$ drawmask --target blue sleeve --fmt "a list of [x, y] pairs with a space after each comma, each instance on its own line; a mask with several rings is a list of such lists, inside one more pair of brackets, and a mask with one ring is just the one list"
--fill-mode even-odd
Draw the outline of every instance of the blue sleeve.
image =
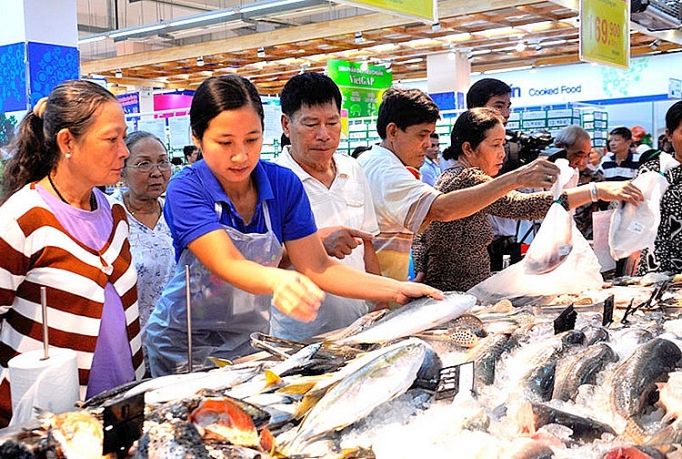
[[281, 235], [283, 241], [289, 241], [299, 239], [310, 235], [316, 232], [317, 228], [308, 198], [303, 185], [300, 180], [293, 172], [286, 168], [272, 164], [268, 164], [269, 172], [275, 172], [269, 176], [275, 175], [275, 179], [271, 181], [274, 194], [278, 209], [281, 213], [281, 225], [282, 230]]
[[164, 207], [164, 216], [172, 234], [176, 260], [177, 261], [182, 251], [189, 243], [206, 234], [215, 230], [223, 229], [215, 210], [215, 203], [205, 189], [196, 173], [190, 168], [185, 168], [170, 180], [166, 193], [166, 201]]

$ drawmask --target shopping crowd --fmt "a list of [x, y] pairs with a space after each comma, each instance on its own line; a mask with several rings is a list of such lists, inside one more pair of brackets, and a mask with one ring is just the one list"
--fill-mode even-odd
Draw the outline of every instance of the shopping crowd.
[[[577, 185], [562, 192], [559, 202], [567, 209], [576, 209], [576, 222], [589, 238], [589, 217], [600, 203], [623, 201], [636, 206], [644, 195], [629, 181], [644, 170], [658, 170], [662, 154], [682, 162], [682, 101], [671, 106], [666, 116], [666, 138], [671, 146], [645, 150], [633, 129], [617, 128], [610, 132], [609, 152], [601, 158], [584, 129], [570, 125], [555, 138], [556, 154], [504, 170], [511, 155], [504, 128], [509, 117], [511, 88], [499, 80], [485, 79], [473, 85], [468, 94], [469, 109], [457, 118], [448, 143], [434, 133], [441, 113], [431, 98], [421, 90], [392, 88], [385, 92], [375, 125], [381, 142], [351, 156], [336, 153], [341, 137], [341, 92], [330, 78], [310, 71], [291, 78], [281, 92], [282, 128], [288, 144], [274, 163], [260, 160], [265, 119], [259, 94], [252, 82], [235, 75], [208, 78], [196, 90], [190, 110], [191, 137], [196, 149], [185, 150], [189, 165], [173, 174], [173, 163], [162, 140], [147, 132], [129, 132], [116, 96], [88, 81], [65, 81], [34, 106], [22, 121], [2, 173], [0, 204], [0, 319], [0, 428], [11, 419], [9, 359], [42, 346], [41, 287], [45, 287], [49, 315], [50, 344], [77, 351], [81, 395], [84, 399], [145, 376], [158, 376], [211, 366], [209, 356], [232, 360], [253, 353], [249, 335], [259, 331], [299, 342], [346, 326], [372, 310], [398, 306], [423, 295], [441, 299], [443, 290], [464, 290], [489, 277], [504, 249], [490, 249], [507, 235], [499, 231], [508, 219], [541, 219], [555, 200], [548, 191], [560, 173], [553, 161], [563, 157], [580, 172]], [[682, 249], [678, 228], [668, 223], [682, 217], [677, 194], [681, 169], [675, 167], [665, 175], [671, 183], [661, 202], [662, 221], [654, 250], [642, 254], [638, 272], [682, 271]], [[122, 180], [127, 187], [108, 196], [99, 187]], [[188, 359], [188, 298], [191, 305], [192, 361]], [[407, 281], [411, 257], [418, 281]]]

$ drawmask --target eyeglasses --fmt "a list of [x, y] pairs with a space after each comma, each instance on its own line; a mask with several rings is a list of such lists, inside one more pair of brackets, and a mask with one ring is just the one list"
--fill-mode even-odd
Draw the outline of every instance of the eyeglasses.
[[165, 160], [158, 163], [153, 163], [149, 161], [143, 161], [135, 165], [126, 166], [136, 169], [142, 173], [147, 173], [151, 172], [154, 167], [158, 167], [159, 170], [163, 172], [171, 170], [171, 165], [170, 161]]

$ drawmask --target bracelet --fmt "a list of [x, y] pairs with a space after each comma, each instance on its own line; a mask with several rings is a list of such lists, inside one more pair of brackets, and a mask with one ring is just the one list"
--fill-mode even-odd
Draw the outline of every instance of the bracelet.
[[591, 200], [593, 203], [598, 201], [599, 200], [598, 195], [596, 184], [592, 181], [589, 185], [590, 193]]

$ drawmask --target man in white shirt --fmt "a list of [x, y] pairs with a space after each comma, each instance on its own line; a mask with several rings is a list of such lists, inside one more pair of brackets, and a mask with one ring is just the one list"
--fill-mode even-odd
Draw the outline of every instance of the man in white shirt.
[[361, 155], [358, 160], [364, 170], [369, 182], [380, 231], [373, 241], [383, 275], [402, 281], [407, 280], [410, 248], [415, 233], [422, 231], [432, 220], [450, 221], [468, 216], [482, 209], [512, 190], [522, 186], [537, 187], [550, 187], [558, 174], [558, 168], [545, 160], [540, 160], [483, 184], [446, 193], [439, 192], [429, 185], [415, 179], [406, 166], [419, 167], [424, 160], [427, 150], [431, 144], [430, 136], [435, 130], [436, 121], [440, 118], [438, 106], [428, 95], [417, 89], [407, 89], [392, 87], [384, 93], [377, 120], [377, 130], [382, 142]]
[[[282, 129], [291, 142], [276, 159], [276, 163], [290, 169], [301, 179], [311, 204], [320, 235], [328, 254], [357, 269], [380, 275], [379, 264], [371, 240], [379, 230], [366, 177], [355, 159], [347, 155], [335, 153], [339, 145], [341, 129], [340, 109], [341, 105], [341, 93], [336, 84], [328, 77], [320, 73], [310, 72], [295, 76], [287, 82], [281, 93]], [[298, 341], [346, 326], [369, 311], [373, 306], [362, 300], [347, 299], [327, 294], [315, 320], [307, 323], [296, 321], [272, 308], [271, 331], [277, 337]]]

